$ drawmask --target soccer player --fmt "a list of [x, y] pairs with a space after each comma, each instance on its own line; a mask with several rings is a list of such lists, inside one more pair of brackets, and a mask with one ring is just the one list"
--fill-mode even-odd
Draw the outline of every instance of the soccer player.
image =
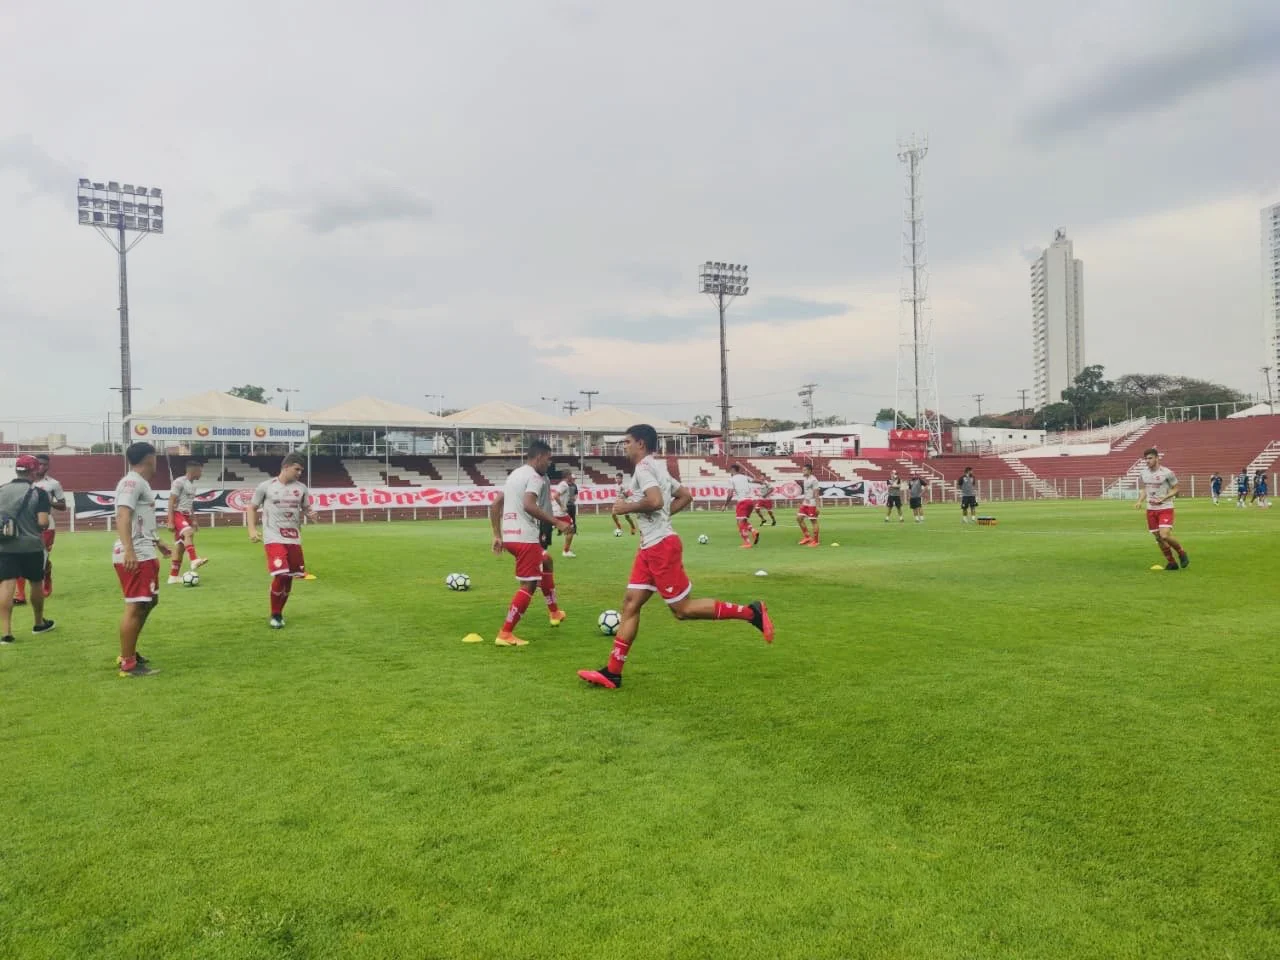
[[562, 556], [575, 559], [576, 555], [572, 550], [572, 542], [577, 533], [576, 519], [577, 513], [577, 487], [572, 471], [566, 471], [561, 480], [551, 491], [553, 510], [553, 516], [566, 520], [568, 525], [563, 534]]
[[654, 593], [659, 593], [677, 620], [743, 620], [760, 630], [767, 644], [774, 640], [774, 628], [764, 603], [758, 600], [745, 605], [691, 597], [692, 586], [682, 564], [682, 543], [672, 528], [671, 517], [690, 506], [693, 495], [670, 476], [663, 462], [652, 455], [657, 445], [657, 433], [651, 425], [639, 424], [629, 428], [624, 439], [627, 455], [635, 465], [634, 476], [638, 496], [632, 501], [614, 503], [615, 514], [637, 513], [642, 540], [629, 577], [619, 626], [607, 665], [597, 670], [580, 670], [577, 676], [591, 684], [610, 689], [621, 688], [624, 665], [638, 632], [641, 609]]
[[[802, 500], [797, 510], [797, 520], [803, 535], [800, 545], [817, 547], [820, 543], [818, 502], [821, 495], [818, 479], [813, 476], [812, 464], [804, 464], [801, 485]], [[807, 523], [812, 523], [812, 531], [808, 528]]]
[[[269, 628], [281, 630], [286, 624], [282, 613], [289, 599], [293, 579], [304, 577], [306, 573], [300, 530], [304, 517], [313, 523], [316, 519], [309, 490], [302, 480], [305, 469], [305, 459], [301, 454], [291, 453], [284, 456], [278, 477], [264, 481], [256, 488], [246, 513], [249, 541], [255, 543], [263, 541], [271, 580]], [[257, 514], [260, 509], [263, 516], [264, 534], [260, 536], [257, 525]]]
[[1182, 546], [1172, 535], [1174, 520], [1174, 503], [1178, 490], [1178, 479], [1171, 469], [1160, 464], [1160, 455], [1155, 447], [1144, 450], [1145, 466], [1138, 472], [1141, 489], [1136, 506], [1139, 510], [1146, 504], [1148, 526], [1167, 562], [1165, 570], [1176, 571], [1189, 565], [1189, 558]]
[[893, 470], [888, 483], [888, 495], [886, 515], [883, 522], [890, 522], [893, 510], [897, 509], [899, 522], [904, 523], [905, 519], [902, 512], [902, 482], [896, 470]]
[[[619, 490], [617, 499], [624, 502], [629, 498], [631, 494], [626, 476], [622, 471], [617, 471], [615, 480]], [[629, 514], [625, 516], [630, 528], [631, 535], [635, 535], [637, 531], [634, 518]], [[615, 530], [620, 532], [622, 528], [618, 515], [613, 514], [612, 518]]]
[[184, 551], [190, 562], [190, 570], [195, 571], [207, 563], [207, 559], [198, 557], [194, 544], [197, 528], [195, 522], [195, 499], [197, 495], [197, 481], [201, 478], [202, 466], [199, 461], [188, 460], [185, 469], [185, 475], [175, 479], [171, 487], [168, 503], [168, 515], [175, 542], [175, 549], [167, 582], [171, 585], [181, 583], [180, 575]]
[[50, 521], [50, 497], [46, 490], [36, 485], [40, 462], [30, 454], [17, 457], [14, 467], [16, 478], [0, 487], [0, 513], [5, 519], [6, 530], [0, 537], [0, 644], [13, 644], [12, 615], [16, 585], [30, 581], [33, 587], [32, 606], [34, 617], [33, 634], [42, 634], [54, 629], [55, 622], [44, 617], [44, 592], [35, 586], [45, 575], [46, 552], [42, 536]]
[[1218, 505], [1223, 485], [1223, 479], [1221, 475], [1215, 471], [1210, 479], [1211, 489], [1211, 496], [1214, 506]]
[[[33, 456], [39, 465], [34, 474], [36, 478], [34, 486], [45, 491], [50, 501], [49, 525], [41, 531], [45, 557], [42, 587], [43, 596], [47, 598], [51, 595], [53, 588], [51, 561], [49, 557], [52, 551], [56, 535], [54, 516], [55, 512], [66, 512], [68, 508], [63, 487], [58, 481], [48, 475], [50, 458], [48, 454], [41, 453]], [[18, 579], [14, 602], [15, 606], [26, 604], [26, 580]]]
[[739, 534], [743, 541], [742, 548], [751, 548], [759, 541], [759, 531], [751, 525], [751, 516], [754, 505], [751, 482], [744, 472], [740, 464], [734, 462], [730, 467], [730, 490], [726, 497], [724, 505], [726, 509], [730, 503], [736, 500], [736, 516]]
[[1256, 501], [1259, 508], [1265, 508], [1269, 507], [1268, 492], [1269, 487], [1267, 474], [1265, 470], [1258, 470], [1256, 474], [1254, 488]]
[[120, 481], [115, 492], [115, 523], [118, 537], [113, 547], [113, 563], [123, 591], [125, 610], [119, 629], [120, 651], [117, 661], [120, 677], [139, 678], [158, 672], [150, 667], [148, 659], [137, 652], [138, 638], [150, 615], [158, 604], [159, 563], [156, 552], [168, 558], [171, 551], [157, 536], [154, 493], [149, 483], [156, 471], [156, 450], [150, 443], [137, 442], [126, 449], [126, 459], [131, 469]]
[[907, 485], [908, 490], [909, 504], [914, 516], [914, 523], [924, 523], [923, 498], [924, 480], [919, 474], [913, 474]]
[[1247, 468], [1243, 468], [1237, 477], [1237, 508], [1245, 508], [1246, 502], [1249, 491], [1249, 476]]
[[974, 476], [972, 467], [966, 467], [961, 478], [957, 482], [961, 495], [962, 523], [977, 523], [976, 510], [978, 505], [977, 494], [977, 482]]
[[550, 545], [550, 531], [543, 536], [540, 529], [556, 528], [565, 533], [571, 528], [568, 516], [555, 517], [548, 509], [546, 473], [551, 463], [551, 448], [543, 440], [533, 440], [528, 447], [524, 464], [509, 475], [501, 495], [491, 504], [489, 514], [492, 532], [492, 549], [494, 554], [510, 553], [515, 559], [517, 590], [511, 601], [505, 621], [495, 640], [495, 645], [505, 647], [524, 647], [529, 642], [514, 635], [515, 628], [527, 610], [534, 592], [541, 587], [546, 598], [551, 626], [559, 626], [566, 614], [558, 608], [550, 557], [544, 544]]
[[772, 526], [776, 526], [776, 518], [773, 511], [773, 500], [774, 486], [769, 479], [765, 477], [759, 485], [759, 494], [755, 504], [755, 510], [762, 527], [765, 521], [764, 512], [767, 511]]

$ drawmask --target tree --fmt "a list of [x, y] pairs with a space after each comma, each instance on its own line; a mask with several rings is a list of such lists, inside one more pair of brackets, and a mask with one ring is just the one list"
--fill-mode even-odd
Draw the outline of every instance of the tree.
[[1041, 409], [1036, 416], [1037, 426], [1050, 431], [1059, 431], [1071, 428], [1076, 421], [1076, 412], [1072, 405], [1066, 402], [1050, 404]]
[[711, 425], [711, 419], [709, 415], [704, 414], [695, 415], [691, 425], [694, 428], [709, 429]]
[[1072, 407], [1075, 412], [1077, 423], [1090, 420], [1098, 413], [1105, 402], [1114, 394], [1115, 384], [1105, 379], [1103, 365], [1091, 365], [1083, 369], [1074, 379], [1073, 386], [1062, 391], [1062, 401]]
[[261, 404], [267, 404], [265, 388], [255, 385], [247, 384], [242, 386], [234, 387], [227, 392], [232, 396]]

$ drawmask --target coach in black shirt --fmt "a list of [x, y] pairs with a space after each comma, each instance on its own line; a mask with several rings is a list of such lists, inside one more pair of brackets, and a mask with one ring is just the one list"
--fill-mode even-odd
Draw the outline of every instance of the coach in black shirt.
[[0, 643], [13, 643], [11, 616], [18, 578], [27, 579], [32, 585], [30, 600], [35, 618], [33, 633], [45, 633], [54, 628], [54, 621], [44, 619], [44, 596], [41, 587], [44, 573], [45, 557], [42, 531], [49, 526], [50, 502], [47, 492], [32, 485], [40, 465], [34, 456], [24, 455], [17, 459], [15, 467], [16, 479], [0, 487]]

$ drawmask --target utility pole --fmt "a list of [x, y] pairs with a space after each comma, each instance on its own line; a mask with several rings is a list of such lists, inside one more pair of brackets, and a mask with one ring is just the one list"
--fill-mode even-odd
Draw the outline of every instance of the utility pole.
[[580, 390], [579, 393], [587, 398], [586, 403], [586, 408], [588, 412], [592, 409], [592, 397], [599, 394], [600, 390]]
[[1024, 423], [1025, 421], [1025, 413], [1027, 409], [1026, 398], [1030, 390], [1023, 388], [1018, 391], [1020, 398], [1020, 411], [1024, 416]]
[[812, 428], [814, 423], [814, 406], [813, 397], [815, 389], [818, 384], [814, 383], [808, 383], [803, 385], [798, 395], [807, 411], [807, 426]]
[[981, 393], [973, 394], [973, 398], [976, 402], [978, 412], [977, 415], [980, 419], [982, 415], [982, 403], [985, 398], [985, 395]]
[[574, 401], [570, 400], [563, 403], [563, 409], [567, 412], [568, 416], [572, 417], [578, 408], [578, 404]]
[[1264, 366], [1260, 368], [1266, 382], [1269, 411], [1274, 412], [1272, 389], [1272, 384], [1270, 374], [1273, 368], [1269, 366]]

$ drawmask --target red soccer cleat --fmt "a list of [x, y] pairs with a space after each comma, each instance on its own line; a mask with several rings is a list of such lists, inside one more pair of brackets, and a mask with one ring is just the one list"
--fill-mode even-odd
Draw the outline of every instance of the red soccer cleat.
[[772, 644], [774, 637], [774, 627], [771, 619], [768, 614], [766, 604], [762, 601], [753, 601], [749, 606], [755, 615], [751, 621], [754, 626], [761, 630], [766, 643]]
[[811, 541], [810, 537], [806, 536], [799, 541], [799, 545], [803, 546], [808, 545]]
[[618, 689], [621, 685], [621, 676], [609, 674], [605, 668], [601, 670], [581, 670], [577, 672], [579, 677], [590, 684], [610, 689]]

